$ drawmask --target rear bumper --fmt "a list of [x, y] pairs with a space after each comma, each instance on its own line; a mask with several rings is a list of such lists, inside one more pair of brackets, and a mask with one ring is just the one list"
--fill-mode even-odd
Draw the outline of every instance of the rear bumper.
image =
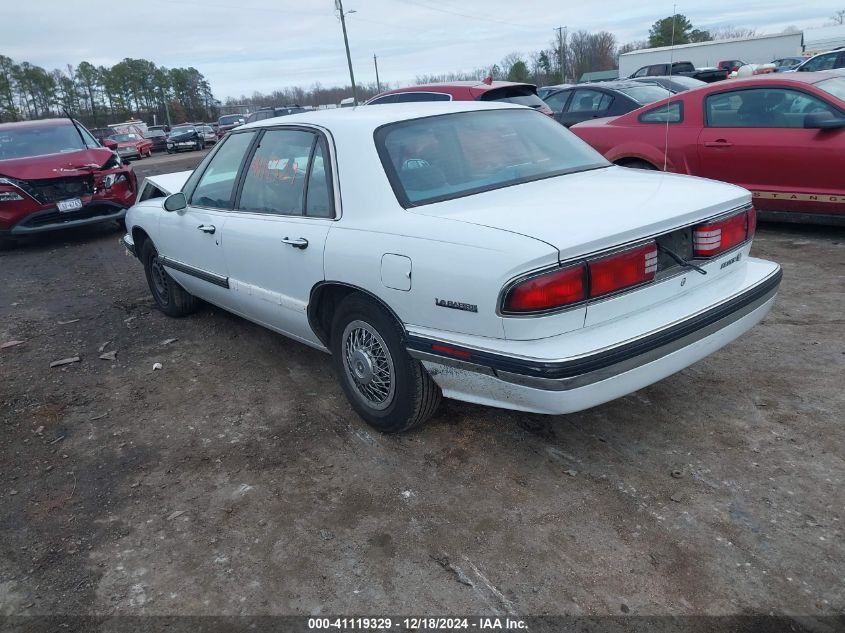
[[751, 286], [717, 304], [663, 328], [593, 352], [569, 358], [527, 358], [459, 347], [465, 358], [455, 358], [432, 352], [432, 343], [439, 342], [410, 335], [407, 342], [409, 353], [422, 362], [447, 397], [507, 408], [541, 413], [558, 414], [583, 410], [622, 396], [660, 380], [707, 356], [738, 337], [764, 318], [771, 308], [782, 277], [780, 268], [770, 263], [767, 273]]
[[62, 229], [88, 225], [115, 220], [122, 220], [125, 216], [127, 208], [114, 202], [102, 200], [91, 200], [78, 210], [64, 213], [59, 212], [55, 206], [28, 215], [10, 229], [6, 234], [12, 236], [23, 236], [47, 232]]

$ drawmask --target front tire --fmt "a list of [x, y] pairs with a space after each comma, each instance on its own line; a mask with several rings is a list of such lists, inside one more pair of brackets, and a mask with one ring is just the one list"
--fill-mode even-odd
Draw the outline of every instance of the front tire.
[[150, 290], [157, 305], [162, 312], [172, 317], [183, 317], [195, 311], [199, 300], [177, 284], [158, 260], [158, 253], [150, 240], [146, 240], [142, 246], [141, 257]]
[[381, 432], [390, 433], [403, 432], [423, 423], [434, 414], [441, 400], [441, 391], [420, 362], [410, 357], [402, 344], [402, 329], [390, 313], [360, 293], [353, 293], [342, 301], [335, 312], [331, 329], [331, 348], [336, 375], [348, 399], [357, 413], [368, 423]]

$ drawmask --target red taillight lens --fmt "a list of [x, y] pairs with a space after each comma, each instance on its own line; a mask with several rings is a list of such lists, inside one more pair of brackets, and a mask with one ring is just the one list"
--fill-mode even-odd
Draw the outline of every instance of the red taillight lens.
[[656, 245], [653, 241], [645, 245], [616, 254], [594, 260], [589, 262], [590, 282], [590, 297], [598, 297], [653, 280], [657, 271], [658, 257]]
[[586, 268], [583, 263], [575, 266], [534, 277], [514, 286], [507, 295], [504, 305], [504, 310], [512, 312], [532, 312], [552, 309], [579, 302], [586, 298], [586, 289], [585, 278]]
[[694, 228], [693, 237], [695, 257], [710, 257], [730, 249], [750, 238], [756, 228], [756, 211], [752, 208], [747, 211], [736, 214], [723, 220], [703, 224]]

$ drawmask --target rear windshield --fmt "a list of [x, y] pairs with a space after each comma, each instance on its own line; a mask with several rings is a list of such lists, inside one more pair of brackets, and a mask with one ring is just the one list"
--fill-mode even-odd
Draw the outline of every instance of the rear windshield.
[[0, 160], [21, 158], [77, 151], [97, 147], [93, 138], [88, 139], [88, 144], [84, 143], [79, 133], [72, 124], [66, 125], [52, 125], [41, 127], [28, 127], [14, 128], [0, 131]]
[[551, 118], [535, 112], [517, 109], [498, 111], [465, 112], [404, 121], [383, 126], [376, 131], [375, 140], [383, 166], [401, 204], [408, 207], [442, 201], [545, 178], [608, 166], [608, 162], [599, 154]]
[[223, 116], [219, 118], [218, 123], [220, 125], [228, 125], [237, 123], [244, 118], [240, 115], [226, 115], [228, 116]]
[[505, 102], [538, 108], [546, 105], [536, 93], [534, 87], [524, 86], [507, 86], [509, 87], [498, 88], [487, 91], [480, 96], [478, 100], [485, 101], [496, 101]]
[[654, 85], [641, 85], [639, 86], [620, 88], [618, 90], [632, 99], [640, 105], [648, 104], [672, 96], [670, 91], [660, 86]]

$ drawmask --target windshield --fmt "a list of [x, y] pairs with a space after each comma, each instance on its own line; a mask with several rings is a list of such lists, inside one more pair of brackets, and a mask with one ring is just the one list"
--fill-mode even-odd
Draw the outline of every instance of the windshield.
[[643, 85], [631, 87], [620, 88], [617, 90], [628, 96], [640, 105], [648, 104], [661, 99], [665, 99], [672, 96], [672, 92], [660, 86], [654, 85]]
[[89, 145], [85, 145], [73, 125], [53, 125], [41, 127], [25, 127], [9, 129], [0, 131], [0, 160], [20, 158], [77, 151], [99, 146], [94, 144], [92, 137]]
[[817, 83], [816, 86], [820, 89], [845, 102], [845, 78], [839, 77], [835, 78], [827, 79]]
[[122, 142], [133, 141], [138, 140], [138, 137], [134, 134], [117, 134], [110, 137], [113, 141]]
[[239, 122], [244, 118], [240, 115], [228, 115], [226, 116], [220, 117], [218, 121], [219, 125], [229, 125], [234, 124]]
[[465, 112], [404, 121], [384, 126], [376, 131], [375, 140], [384, 168], [399, 200], [405, 207], [414, 206], [451, 199], [540, 179], [607, 166], [608, 162], [599, 154], [551, 118], [528, 110], [512, 109], [501, 111]]
[[146, 135], [147, 138], [161, 137], [166, 135], [165, 134], [162, 130], [149, 130]]
[[188, 134], [192, 133], [196, 130], [192, 127], [176, 127], [171, 130], [171, 135], [175, 135]]

